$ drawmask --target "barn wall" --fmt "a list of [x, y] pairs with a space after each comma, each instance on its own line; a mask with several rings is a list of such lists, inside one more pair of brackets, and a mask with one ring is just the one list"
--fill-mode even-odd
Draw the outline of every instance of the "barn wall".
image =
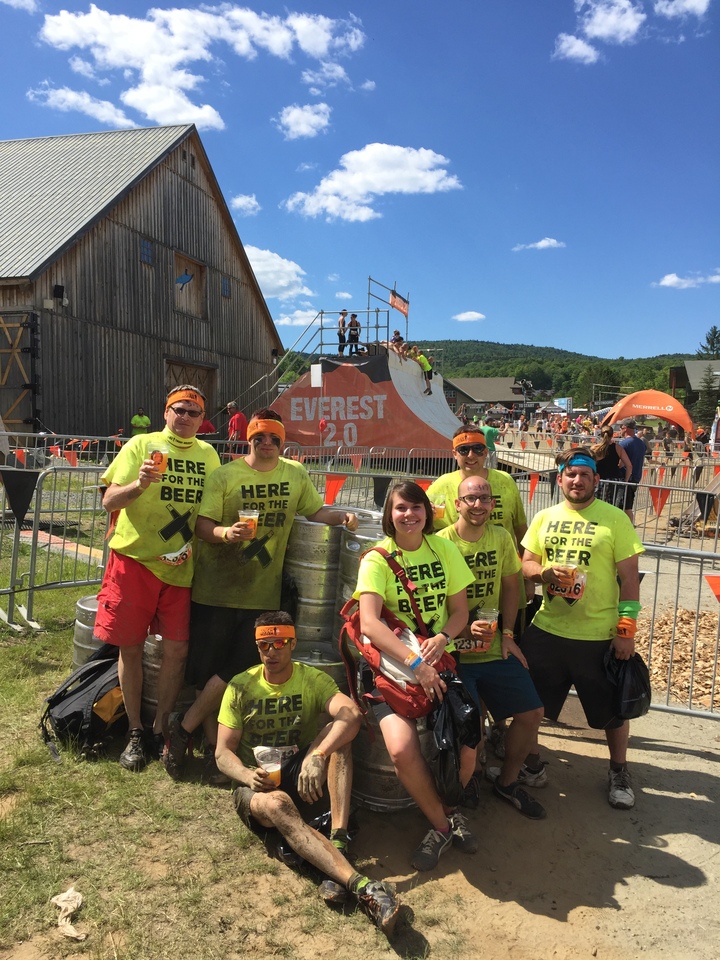
[[[100, 222], [29, 288], [0, 286], [0, 309], [34, 305], [40, 317], [41, 417], [57, 432], [105, 435], [127, 425], [138, 406], [143, 406], [154, 424], [161, 427], [168, 361], [204, 367], [211, 390], [207, 412], [214, 414], [229, 399], [243, 395], [250, 385], [271, 369], [271, 350], [279, 345], [272, 321], [239, 245], [215, 197], [211, 176], [203, 165], [197, 139], [193, 134], [140, 183]], [[64, 286], [67, 308], [56, 301], [56, 310], [42, 310], [43, 299], [52, 297], [55, 284]], [[194, 279], [182, 291], [176, 279], [190, 261], [198, 264]], [[152, 263], [141, 262], [142, 241], [152, 241]], [[222, 276], [228, 279], [230, 297], [222, 296]], [[197, 291], [202, 277], [202, 296]]]

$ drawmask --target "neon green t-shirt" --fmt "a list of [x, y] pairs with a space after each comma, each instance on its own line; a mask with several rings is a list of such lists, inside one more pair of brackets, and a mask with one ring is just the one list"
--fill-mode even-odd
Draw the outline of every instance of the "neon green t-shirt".
[[208, 605], [241, 609], [277, 610], [280, 601], [282, 570], [288, 540], [295, 515], [310, 516], [323, 507], [323, 501], [306, 470], [300, 463], [281, 457], [273, 471], [261, 472], [249, 467], [243, 457], [224, 465], [213, 476], [205, 490], [201, 515], [227, 527], [238, 521], [238, 509], [256, 509], [260, 512], [257, 535], [251, 542], [212, 544], [198, 540], [197, 560], [192, 596], [194, 601]]
[[[475, 619], [474, 612], [484, 607], [493, 607], [501, 612], [501, 583], [502, 577], [519, 573], [521, 565], [512, 537], [501, 527], [486, 522], [482, 538], [475, 542], [466, 541], [459, 536], [455, 526], [445, 528], [438, 533], [439, 537], [445, 538], [456, 544], [475, 579], [467, 588], [468, 604], [471, 619]], [[463, 652], [461, 639], [455, 642], [462, 662], [485, 662], [502, 658], [501, 633], [498, 628], [489, 650], [482, 652]]]
[[485, 440], [485, 443], [489, 451], [494, 452], [496, 448], [495, 443], [500, 433], [498, 428], [483, 425], [482, 429]]
[[143, 461], [148, 458], [148, 451], [161, 440], [171, 447], [166, 470], [160, 483], [153, 483], [137, 498], [119, 512], [115, 529], [109, 545], [116, 552], [139, 561], [163, 582], [177, 586], [190, 586], [193, 574], [195, 549], [194, 528], [207, 479], [220, 465], [218, 455], [211, 445], [194, 437], [190, 442], [176, 437], [167, 429], [161, 432], [139, 435], [127, 442], [106, 470], [101, 482], [105, 485], [113, 483], [123, 486], [137, 479]]
[[[490, 523], [504, 527], [515, 541], [515, 527], [527, 525], [526, 515], [517, 485], [510, 475], [503, 471], [489, 469], [487, 480], [496, 499], [496, 506], [489, 519]], [[453, 525], [458, 520], [458, 514], [455, 506], [459, 485], [465, 477], [460, 470], [440, 476], [427, 490], [428, 499], [434, 503], [434, 497], [445, 496], [445, 514], [443, 518], [433, 522], [436, 530]]]
[[645, 551], [630, 520], [623, 511], [596, 498], [588, 507], [579, 511], [569, 509], [564, 502], [540, 512], [533, 519], [523, 542], [525, 548], [540, 557], [542, 565], [570, 563], [578, 565], [578, 574], [584, 575], [585, 581], [580, 578], [572, 589], [565, 594], [543, 584], [543, 603], [532, 622], [544, 631], [566, 638], [597, 641], [613, 638], [617, 632], [619, 592], [616, 563]]
[[[449, 617], [447, 598], [466, 588], [474, 579], [457, 548], [449, 541], [433, 535], [425, 535], [421, 547], [415, 551], [401, 551], [390, 537], [377, 544], [391, 553], [398, 551], [397, 561], [404, 569], [410, 581], [416, 585], [414, 596], [424, 621], [431, 633], [436, 633], [443, 629]], [[357, 600], [362, 593], [374, 593], [380, 595], [388, 609], [397, 615], [415, 633], [418, 628], [407, 593], [402, 585], [396, 578], [385, 558], [375, 551], [370, 551], [361, 559], [356, 589], [353, 595]], [[452, 644], [447, 649], [454, 649]]]
[[135, 414], [131, 420], [131, 435], [134, 436], [145, 434], [146, 435], [151, 424], [150, 418], [146, 415]]
[[322, 671], [301, 662], [293, 662], [293, 674], [284, 684], [275, 685], [265, 681], [262, 663], [234, 676], [225, 691], [218, 716], [219, 723], [232, 729], [242, 731], [238, 754], [242, 762], [249, 767], [258, 766], [252, 750], [256, 746], [288, 747], [295, 746], [301, 749], [309, 745], [318, 734], [318, 717], [330, 699], [340, 692], [335, 681]]

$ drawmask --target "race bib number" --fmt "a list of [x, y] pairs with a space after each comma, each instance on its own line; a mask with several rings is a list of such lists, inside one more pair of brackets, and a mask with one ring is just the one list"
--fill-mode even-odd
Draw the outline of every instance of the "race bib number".
[[586, 584], [586, 574], [581, 572], [576, 572], [572, 585], [568, 586], [562, 586], [551, 583], [547, 585], [547, 591], [550, 601], [556, 597], [563, 599], [567, 603], [571, 605], [575, 603], [583, 597]]

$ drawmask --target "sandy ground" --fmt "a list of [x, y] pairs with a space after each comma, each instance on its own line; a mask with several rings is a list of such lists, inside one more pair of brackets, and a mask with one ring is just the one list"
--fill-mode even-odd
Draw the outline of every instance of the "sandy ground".
[[[528, 821], [485, 789], [479, 810], [469, 813], [470, 824], [482, 840], [480, 852], [471, 857], [452, 850], [430, 876], [408, 872], [408, 857], [423, 833], [422, 817], [415, 811], [389, 815], [365, 814], [357, 851], [368, 856], [385, 849], [377, 865], [395, 880], [406, 902], [414, 905], [417, 931], [423, 930], [432, 955], [488, 956], [496, 960], [527, 960], [596, 957], [606, 960], [641, 958], [716, 960], [720, 953], [720, 779], [720, 724], [716, 721], [654, 711], [633, 723], [630, 758], [638, 804], [632, 812], [612, 809], [606, 799], [607, 754], [602, 734], [587, 730], [577, 700], [570, 701], [558, 726], [543, 725], [541, 740], [551, 784], [535, 793], [549, 812], [546, 821]], [[429, 896], [431, 904], [442, 905], [445, 929], [425, 928], [421, 917]], [[453, 930], [456, 950], [442, 949]]]

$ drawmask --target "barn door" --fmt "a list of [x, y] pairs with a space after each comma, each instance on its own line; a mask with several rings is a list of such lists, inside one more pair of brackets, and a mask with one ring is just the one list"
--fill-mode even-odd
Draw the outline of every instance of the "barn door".
[[178, 385], [187, 383], [198, 387], [206, 395], [206, 414], [210, 417], [215, 410], [216, 376], [217, 372], [216, 368], [189, 364], [176, 361], [166, 360], [166, 366], [165, 385], [168, 392]]
[[9, 313], [0, 313], [0, 415], [7, 431], [21, 433], [34, 432], [40, 412], [38, 408], [40, 387], [38, 373], [39, 336], [38, 319], [36, 314], [24, 312]]

